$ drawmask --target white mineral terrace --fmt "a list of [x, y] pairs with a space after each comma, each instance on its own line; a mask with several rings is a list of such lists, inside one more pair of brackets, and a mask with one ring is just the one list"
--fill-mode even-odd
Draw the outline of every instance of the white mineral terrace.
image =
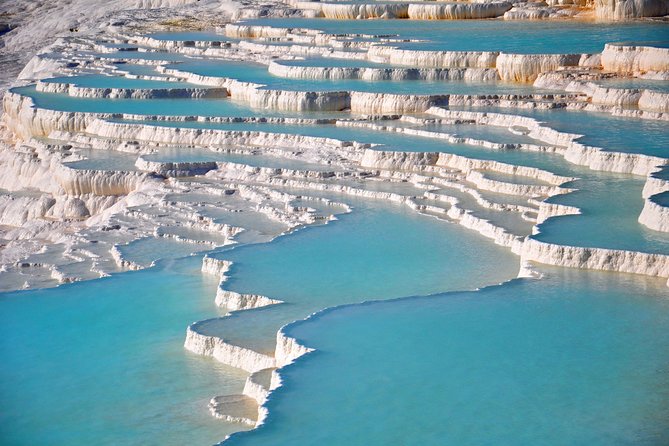
[[[472, 230], [517, 255], [522, 276], [531, 272], [532, 263], [640, 274], [669, 279], [669, 254], [556, 244], [539, 239], [540, 224], [581, 213], [579, 207], [556, 203], [550, 199], [574, 192], [577, 176], [485, 157], [485, 152], [554, 156], [570, 168], [645, 178], [638, 223], [653, 231], [669, 233], [667, 157], [625, 152], [585, 144], [581, 135], [558, 130], [521, 111], [562, 109], [665, 123], [669, 120], [669, 93], [648, 88], [620, 88], [599, 82], [609, 80], [669, 79], [669, 49], [650, 45], [608, 43], [601, 54], [528, 54], [493, 51], [449, 51], [406, 49], [393, 36], [336, 35], [314, 30], [229, 23], [219, 30], [220, 41], [158, 39], [133, 29], [109, 29], [106, 33], [59, 38], [32, 58], [20, 74], [15, 88], [4, 93], [0, 151], [0, 277], [2, 290], [47, 287], [146, 267], [174, 252], [184, 255], [239, 243], [266, 242], [308, 225], [329, 224], [340, 214], [354, 211], [345, 201], [351, 197], [391, 201], [414, 211]], [[275, 14], [336, 19], [407, 19], [436, 20], [496, 18], [507, 20], [576, 17], [622, 19], [669, 14], [669, 3], [662, 0], [552, 0], [545, 2], [485, 1], [459, 2], [288, 2], [272, 6]], [[311, 351], [278, 331], [273, 353], [262, 353], [204, 332], [205, 320], [187, 326], [185, 348], [249, 373], [242, 395], [215, 396], [208, 405], [214, 417], [254, 427], [266, 418], [265, 401], [282, 380], [276, 370]], [[319, 81], [421, 81], [489, 84], [491, 93], [499, 82], [527, 88], [526, 93], [477, 94], [473, 93], [415, 94], [399, 92], [277, 88], [242, 77], [203, 75], [189, 70], [188, 61], [260, 63], [276, 79]], [[204, 255], [201, 271], [220, 280], [213, 301], [230, 315], [283, 303], [275, 297], [227, 290], [233, 262]], [[173, 88], [84, 86], [61, 80], [60, 76], [105, 75], [127, 81], [180, 82]], [[235, 107], [228, 117], [193, 113], [187, 109], [165, 112], [172, 100], [210, 101]], [[381, 143], [339, 136], [338, 131], [397, 138], [398, 144], [410, 137], [443, 145], [443, 152], [406, 145], [395, 149]], [[150, 101], [165, 101], [164, 109], [148, 114], [104, 108], [115, 101]], [[488, 130], [526, 138], [525, 142], [503, 142], [438, 129], [454, 125], [469, 130]], [[68, 104], [102, 104], [99, 112], [45, 105], [41, 97]], [[247, 5], [233, 9], [238, 19], [262, 15], [261, 8]], [[115, 51], [108, 43], [135, 45], [137, 51]], [[348, 63], [313, 67], [312, 58]], [[140, 247], [147, 241], [161, 247], [147, 254]], [[311, 136], [300, 129], [323, 130], [323, 136]], [[469, 152], [449, 153], [450, 146], [466, 147]], [[341, 203], [324, 197], [337, 194]], [[476, 109], [495, 107], [495, 112]]]

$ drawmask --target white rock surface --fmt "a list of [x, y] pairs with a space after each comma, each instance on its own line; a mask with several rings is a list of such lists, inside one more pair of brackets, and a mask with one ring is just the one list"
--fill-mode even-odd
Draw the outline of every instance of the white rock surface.
[[597, 18], [607, 20], [622, 20], [645, 17], [654, 17], [669, 14], [669, 3], [664, 0], [595, 0], [595, 9]]

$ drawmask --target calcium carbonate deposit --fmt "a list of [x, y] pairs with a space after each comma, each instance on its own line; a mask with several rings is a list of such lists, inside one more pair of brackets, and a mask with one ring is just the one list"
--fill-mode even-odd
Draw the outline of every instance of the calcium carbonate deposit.
[[667, 0], [433, 1], [287, 1], [153, 0], [34, 2], [16, 0], [0, 5], [2, 111], [0, 129], [0, 432], [1, 444], [323, 444], [603, 444], [668, 444], [666, 353], [669, 347], [669, 27]]

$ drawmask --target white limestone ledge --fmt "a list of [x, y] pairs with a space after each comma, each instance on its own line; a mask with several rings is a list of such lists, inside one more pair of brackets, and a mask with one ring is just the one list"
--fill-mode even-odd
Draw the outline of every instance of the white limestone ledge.
[[431, 3], [402, 3], [398, 2], [382, 3], [341, 3], [337, 2], [299, 3], [300, 7], [314, 11], [316, 15], [331, 19], [345, 20], [350, 19], [368, 19], [372, 18], [391, 19], [441, 20], [478, 19], [492, 18], [501, 16], [512, 7], [511, 3], [500, 1], [492, 2], [462, 3], [458, 2], [450, 3], [445, 2], [437, 4]]
[[637, 107], [643, 110], [658, 111], [662, 112], [669, 111], [669, 94], [643, 89], [630, 89], [612, 88], [597, 86], [593, 88], [592, 101], [595, 104], [611, 105], [621, 107]]
[[646, 176], [657, 170], [658, 166], [669, 164], [669, 159], [641, 154], [607, 151], [601, 148], [584, 145], [576, 140], [582, 135], [571, 134], [560, 132], [543, 125], [539, 121], [526, 117], [494, 113], [462, 111], [452, 111], [436, 107], [427, 111], [427, 113], [446, 118], [454, 118], [471, 119], [480, 122], [496, 123], [498, 125], [521, 126], [529, 130], [528, 136], [560, 146], [555, 151], [563, 156], [568, 161], [575, 164], [583, 165], [595, 170], [624, 173]]
[[242, 393], [247, 396], [252, 398], [256, 401], [258, 405], [263, 405], [267, 400], [271, 391], [278, 387], [279, 383], [278, 374], [276, 373], [276, 369], [270, 368], [272, 369], [265, 369], [251, 374], [247, 377], [244, 388]]
[[664, 0], [594, 0], [594, 6], [597, 19], [604, 20], [628, 20], [636, 18], [649, 17], [657, 17], [669, 14], [669, 3]]
[[277, 338], [275, 355], [276, 361], [276, 367], [280, 368], [292, 363], [300, 357], [314, 350], [312, 349], [300, 344], [297, 340], [285, 334], [285, 327], [282, 327], [277, 334]]
[[669, 93], [640, 88], [621, 88], [600, 85], [593, 81], [614, 78], [625, 79], [620, 75], [590, 70], [569, 70], [559, 69], [559, 70], [541, 73], [534, 83], [534, 86], [540, 88], [559, 89], [568, 92], [579, 92], [589, 96], [592, 104], [606, 106], [611, 110], [623, 108], [635, 111], [634, 109], [651, 112], [657, 112], [657, 117], [650, 113], [640, 116], [651, 119], [668, 119], [662, 115], [669, 111]]
[[165, 50], [169, 50], [192, 47], [197, 48], [212, 48], [231, 47], [231, 42], [226, 41], [224, 37], [220, 40], [178, 40], [158, 39], [154, 38], [149, 35], [140, 35], [138, 36], [133, 36], [129, 38], [130, 43], [143, 46]]
[[3, 97], [4, 122], [15, 135], [25, 140], [30, 139], [34, 136], [47, 136], [53, 130], [76, 132], [83, 130], [89, 122], [96, 119], [97, 115], [79, 112], [65, 112], [36, 108], [33, 99], [8, 90]]
[[60, 93], [75, 97], [90, 98], [125, 99], [151, 99], [174, 98], [189, 98], [193, 99], [216, 98], [222, 98], [227, 97], [227, 90], [224, 88], [199, 88], [195, 87], [189, 88], [183, 88], [179, 87], [171, 88], [122, 88], [82, 87], [71, 83], [61, 82], [50, 82], [38, 81], [36, 85], [36, 90], [41, 92], [50, 93]]
[[566, 160], [575, 164], [587, 166], [591, 169], [611, 172], [628, 173], [636, 175], [645, 176], [656, 170], [657, 167], [669, 163], [669, 159], [647, 155], [632, 153], [617, 152], [607, 151], [603, 149], [582, 144], [578, 142], [572, 142], [567, 148], [564, 154]]
[[209, 320], [192, 323], [187, 329], [184, 347], [191, 352], [205, 356], [210, 356], [222, 363], [252, 373], [265, 369], [275, 367], [276, 362], [273, 357], [242, 347], [231, 344], [218, 337], [202, 334], [198, 330], [201, 325], [211, 321]]
[[397, 94], [348, 91], [333, 91], [315, 92], [265, 89], [265, 85], [240, 81], [232, 79], [197, 75], [172, 68], [162, 70], [168, 74], [182, 76], [194, 83], [222, 86], [226, 88], [231, 99], [244, 102], [255, 108], [300, 111], [337, 111], [348, 110], [353, 113], [379, 114], [390, 113], [415, 113], [422, 112], [433, 105], [448, 105], [448, 95], [425, 95]]
[[489, 68], [392, 68], [356, 67], [319, 67], [303, 66], [298, 63], [279, 60], [270, 62], [267, 72], [280, 77], [298, 79], [358, 79], [371, 81], [390, 80], [396, 81], [409, 80], [454, 80], [477, 81], [494, 81], [498, 79], [497, 71]]
[[0, 187], [12, 191], [24, 189], [36, 189], [53, 195], [57, 197], [65, 195], [72, 197], [91, 196], [102, 197], [127, 195], [144, 187], [157, 185], [162, 180], [153, 175], [139, 172], [125, 171], [110, 171], [75, 169], [69, 167], [63, 164], [60, 157], [51, 155], [45, 150], [38, 150], [34, 152], [25, 153], [9, 151], [0, 151], [0, 161], [3, 166], [4, 175], [0, 179]]
[[605, 45], [601, 58], [602, 68], [607, 71], [623, 73], [646, 72], [656, 72], [669, 71], [669, 48], [663, 48], [640, 45], [633, 45], [609, 43]]
[[[96, 120], [96, 115], [73, 112], [60, 112], [35, 108], [30, 98], [8, 93], [5, 98], [4, 105], [9, 126], [19, 135], [34, 136], [42, 136], [56, 130], [74, 132], [85, 129], [89, 133], [109, 138], [140, 139], [147, 141], [161, 141], [167, 143], [183, 143], [203, 145], [214, 144], [235, 144], [276, 145], [277, 136], [260, 132], [233, 132], [197, 129], [174, 129], [143, 125], [113, 123]], [[638, 154], [605, 151], [599, 148], [591, 147], [572, 141], [563, 154], [568, 161], [587, 166], [594, 169], [645, 175], [655, 170], [656, 166], [665, 164], [667, 159]], [[452, 117], [451, 112], [433, 106], [435, 101], [447, 101], [448, 97], [417, 96], [414, 102], [404, 102], [400, 99], [406, 95], [381, 95], [360, 93], [352, 95], [363, 104], [360, 108], [366, 108], [387, 113], [398, 108], [404, 108], [403, 112], [412, 112], [424, 110], [442, 117]], [[551, 134], [564, 143], [565, 136], [555, 131], [548, 130], [544, 127], [539, 130], [539, 139]], [[298, 137], [293, 136], [282, 136], [282, 143], [289, 139], [303, 143], [309, 141], [313, 144], [318, 138]], [[353, 144], [338, 141], [334, 144], [341, 146]], [[530, 123], [525, 117], [519, 125]], [[535, 130], [543, 127], [536, 124], [531, 124]], [[321, 137], [321, 142], [335, 142]]]
[[503, 1], [489, 1], [485, 2], [473, 2], [469, 3], [461, 2], [455, 2], [451, 3], [443, 2], [433, 2], [411, 3], [408, 8], [408, 18], [416, 20], [451, 20], [474, 19], [483, 19], [501, 17], [506, 12], [512, 8], [511, 2]]
[[[370, 129], [381, 132], [399, 133], [403, 134], [428, 138], [444, 140], [454, 144], [464, 144], [484, 147], [488, 149], [503, 150], [517, 150], [547, 152], [553, 152], [557, 150], [555, 147], [523, 143], [519, 144], [513, 143], [498, 143], [472, 138], [459, 136], [455, 134], [440, 131], [426, 130], [420, 128], [385, 125], [384, 120], [368, 121], [360, 121], [338, 120], [335, 125], [345, 127], [354, 127]], [[433, 119], [429, 123], [463, 124], [478, 125], [496, 125], [494, 124], [481, 124], [465, 120], [451, 120]], [[419, 126], [428, 124], [428, 120], [422, 119], [418, 119], [408, 116], [401, 116], [400, 121], [408, 122], [418, 124]], [[512, 132], [516, 126], [510, 126]]]
[[391, 46], [372, 46], [368, 51], [368, 59], [373, 62], [386, 63], [394, 65], [400, 65], [425, 68], [495, 68], [496, 60], [500, 52], [474, 51], [447, 51], [413, 50], [403, 49]]
[[247, 25], [236, 23], [232, 23], [230, 24], [226, 24], [225, 29], [225, 35], [228, 37], [244, 39], [267, 38], [280, 38], [288, 36], [292, 30], [291, 28], [274, 27], [253, 25]]
[[377, 93], [355, 92], [350, 92], [350, 112], [355, 113], [382, 114], [395, 113], [401, 114], [406, 113], [421, 113], [434, 106], [448, 104], [448, 95], [423, 95], [401, 94]]
[[228, 273], [232, 265], [232, 262], [215, 258], [208, 255], [205, 255], [202, 260], [201, 272], [212, 275], [217, 276], [221, 279]]
[[559, 245], [540, 241], [530, 237], [521, 245], [513, 247], [513, 251], [521, 257], [521, 262], [534, 261], [545, 264], [564, 267], [610, 271], [639, 274], [669, 279], [669, 256], [661, 254], [655, 254], [611, 249], [582, 247]]
[[352, 156], [369, 145], [329, 138], [305, 136], [294, 134], [283, 134], [254, 131], [234, 131], [230, 130], [174, 128], [130, 123], [111, 122], [102, 120], [93, 120], [86, 128], [86, 133], [108, 138], [118, 138], [143, 141], [161, 142], [171, 144], [183, 144], [203, 146], [224, 146], [239, 145], [255, 147], [285, 148], [296, 147], [303, 148], [334, 147], [346, 154]]
[[239, 293], [223, 289], [221, 284], [217, 290], [215, 301], [216, 305], [227, 309], [230, 311], [235, 311], [252, 309], [272, 305], [283, 303], [282, 301], [255, 294]]
[[125, 258], [119, 249], [118, 245], [114, 245], [110, 251], [112, 257], [118, 266], [119, 268], [127, 270], [140, 270], [146, 267], [137, 263]]
[[554, 203], [549, 203], [545, 201], [530, 200], [530, 202], [538, 206], [539, 208], [536, 220], [536, 224], [538, 225], [553, 217], [571, 215], [577, 215], [581, 214], [581, 210], [579, 208], [572, 206]]
[[644, 206], [639, 216], [638, 222], [651, 229], [662, 232], [669, 232], [669, 207], [663, 205], [658, 202], [658, 199], [663, 198], [666, 203], [666, 198], [669, 193], [665, 191], [649, 197], [644, 200]]
[[669, 180], [666, 173], [669, 171], [669, 164], [660, 169], [656, 169], [647, 176], [642, 192], [642, 196], [644, 199], [648, 198], [653, 195], [660, 194], [658, 193], [669, 191]]
[[320, 10], [317, 10], [320, 16], [330, 19], [337, 19], [341, 20], [352, 19], [365, 19], [376, 18], [393, 19], [408, 18], [409, 4], [396, 2], [386, 3], [333, 3], [319, 2]]
[[187, 177], [199, 175], [203, 175], [210, 171], [218, 168], [218, 162], [162, 162], [146, 160], [143, 156], [139, 156], [134, 164], [139, 170], [147, 172], [154, 172], [167, 177]]
[[482, 175], [472, 174], [476, 171], [493, 171], [509, 175], [516, 175], [536, 179], [550, 183], [554, 185], [546, 188], [541, 187], [537, 189], [531, 188], [527, 190], [557, 193], [567, 193], [572, 189], [558, 187], [559, 185], [573, 180], [573, 178], [560, 176], [550, 172], [532, 167], [502, 163], [498, 161], [469, 158], [448, 153], [428, 152], [403, 152], [366, 149], [359, 165], [364, 168], [403, 171], [417, 170], [419, 171], [431, 166], [449, 170], [455, 169], [469, 176], [469, 180], [475, 183], [484, 182], [489, 185], [500, 183], [499, 189], [505, 188], [507, 184], [513, 184], [486, 178]]

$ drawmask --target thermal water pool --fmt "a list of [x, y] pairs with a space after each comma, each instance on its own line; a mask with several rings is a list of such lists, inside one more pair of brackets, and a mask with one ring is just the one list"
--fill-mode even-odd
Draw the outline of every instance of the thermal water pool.
[[[557, 174], [579, 178], [575, 182], [564, 185], [579, 190], [571, 194], [559, 196], [549, 201], [580, 207], [583, 214], [552, 219], [541, 226], [542, 232], [539, 239], [565, 245], [620, 249], [669, 254], [669, 235], [648, 229], [637, 222], [637, 218], [643, 206], [641, 194], [645, 178], [632, 175], [598, 172], [566, 162], [561, 156], [542, 152], [529, 152], [517, 150], [499, 150], [464, 144], [452, 144], [439, 139], [393, 133], [362, 128], [325, 125], [256, 124], [242, 123], [222, 124], [193, 122], [183, 123], [157, 122], [150, 125], [238, 130], [252, 130], [282, 133], [293, 133], [369, 143], [378, 143], [377, 150], [388, 150], [438, 152], [452, 153], [478, 159], [489, 159], [512, 164], [541, 168]], [[651, 121], [648, 126], [628, 126], [626, 139], [659, 147], [666, 132], [662, 132], [662, 126]], [[593, 143], [607, 143], [611, 138], [601, 131], [596, 134], [590, 133]], [[545, 113], [524, 113], [545, 121], [553, 116]], [[655, 128], [661, 141], [653, 141], [653, 133], [647, 134], [647, 128]], [[556, 115], [575, 119], [584, 112], [574, 115]], [[568, 131], [569, 127], [562, 125], [558, 129]], [[554, 125], [552, 118], [548, 125]]]
[[288, 327], [286, 334], [317, 350], [282, 370], [283, 387], [276, 391], [267, 404], [270, 414], [266, 424], [252, 432], [235, 434], [230, 445], [393, 444], [515, 445], [520, 444], [659, 445], [669, 442], [666, 401], [669, 391], [667, 356], [657, 353], [669, 350], [669, 309], [664, 282], [627, 275], [541, 268], [548, 274], [541, 280], [524, 279], [467, 293], [452, 293], [337, 308]]
[[201, 61], [197, 60], [168, 65], [168, 68], [199, 75], [234, 79], [245, 82], [250, 82], [263, 85], [265, 89], [276, 90], [305, 91], [354, 91], [405, 94], [422, 94], [427, 95], [468, 93], [473, 94], [498, 93], [517, 94], [538, 93], [546, 90], [535, 89], [531, 86], [499, 82], [432, 81], [419, 81], [415, 80], [397, 81], [390, 80], [376, 81], [369, 81], [354, 79], [302, 79], [284, 78], [275, 76], [268, 72], [267, 66], [258, 63], [227, 61]]
[[244, 25], [271, 26], [285, 28], [302, 28], [322, 30], [327, 33], [340, 34], [344, 30], [348, 34], [385, 35], [397, 36], [403, 39], [420, 39], [426, 42], [401, 44], [401, 47], [420, 50], [484, 51], [497, 51], [517, 53], [585, 53], [602, 52], [605, 43], [620, 42], [669, 41], [669, 28], [661, 23], [644, 22], [630, 23], [603, 23], [556, 21], [448, 20], [420, 21], [412, 20], [343, 20], [286, 18], [278, 19], [263, 18], [242, 21]]
[[[0, 368], [0, 398], [3, 406], [17, 409], [0, 415], [3, 435], [15, 442], [37, 442], [46, 436], [67, 444], [137, 442], [172, 444], [214, 443], [240, 426], [222, 424], [206, 413], [206, 401], [214, 395], [241, 392], [243, 377], [239, 371], [182, 352], [183, 332], [189, 323], [217, 314], [213, 301], [216, 282], [201, 276], [198, 257], [174, 262], [162, 262], [157, 268], [53, 289], [0, 295], [3, 364]], [[482, 282], [493, 283], [513, 277], [518, 267], [515, 257], [462, 228], [419, 216], [405, 208], [365, 200], [355, 203], [358, 210], [327, 226], [300, 231], [254, 250], [237, 249], [220, 255], [236, 261], [235, 271], [262, 271], [263, 286], [259, 291], [287, 299], [291, 289], [300, 305], [277, 306], [292, 309], [280, 318], [286, 322], [328, 305], [383, 296], [392, 290], [394, 296], [447, 289], [473, 288]], [[237, 336], [261, 337], [267, 333], [276, 334], [275, 320], [262, 320], [262, 325]], [[236, 274], [232, 284], [243, 287], [246, 279], [258, 286], [257, 276]], [[356, 273], [361, 267], [367, 271], [365, 276]], [[287, 286], [285, 280], [290, 272], [293, 278]]]
[[150, 270], [116, 275], [110, 278], [73, 284], [51, 289], [0, 294], [0, 320], [2, 363], [0, 367], [0, 406], [13, 409], [0, 411], [0, 430], [5, 444], [33, 444], [45, 442], [76, 445], [92, 444], [147, 443], [179, 444], [189, 443], [212, 444], [238, 428], [220, 423], [208, 414], [206, 403], [217, 392], [240, 392], [246, 376], [238, 370], [184, 352], [182, 347], [184, 327], [194, 320], [205, 318], [216, 312], [211, 299], [217, 282], [201, 275], [199, 257], [177, 261], [167, 261]]
[[[12, 91], [32, 98], [36, 106], [40, 108], [63, 111], [73, 111], [97, 113], [123, 113], [145, 115], [176, 116], [225, 116], [229, 117], [250, 116], [257, 114], [258, 110], [228, 99], [179, 99], [175, 98], [157, 99], [108, 99], [72, 97], [64, 94], [44, 93], [36, 91], [34, 86], [13, 88]], [[297, 112], [286, 112], [271, 110], [264, 110], [262, 115], [267, 117], [286, 116], [295, 116]], [[306, 114], [311, 117], [333, 116], [333, 113], [314, 113], [302, 112], [301, 115]]]
[[[17, 409], [0, 412], [0, 432], [13, 443], [113, 444], [124, 443], [211, 444], [244, 427], [216, 421], [206, 411], [207, 400], [216, 395], [240, 393], [246, 374], [182, 351], [185, 328], [193, 322], [202, 333], [222, 336], [227, 342], [271, 354], [279, 327], [328, 306], [476, 288], [514, 278], [518, 271], [518, 258], [474, 232], [383, 200], [365, 200], [304, 187], [293, 192], [351, 203], [354, 211], [318, 228], [308, 228], [266, 244], [217, 249], [216, 258], [234, 261], [225, 289], [266, 295], [287, 303], [221, 318], [224, 311], [213, 306], [217, 281], [201, 277], [199, 257], [159, 263], [156, 269], [48, 290], [0, 295], [0, 349], [5, 360], [0, 368], [0, 406]], [[543, 280], [519, 280], [479, 291], [346, 307], [287, 330], [319, 351], [285, 370], [285, 387], [271, 398], [269, 424], [255, 432], [232, 440], [273, 444], [366, 443], [542, 444], [564, 440], [566, 444], [666, 444], [666, 362], [668, 318], [663, 282], [629, 276], [541, 268], [547, 275]], [[141, 121], [145, 124], [315, 135], [374, 144], [377, 150], [441, 152], [535, 167], [580, 179], [567, 184], [584, 190], [552, 199], [583, 208], [583, 215], [546, 221], [537, 237], [559, 243], [668, 253], [667, 237], [638, 225], [643, 177], [601, 173], [570, 164], [557, 154], [495, 149], [385, 131], [332, 125], [226, 124]], [[659, 39], [667, 30], [651, 23], [607, 24], [484, 21], [448, 22], [293, 20], [277, 22], [323, 25], [338, 31], [390, 32], [431, 42], [400, 44], [407, 48], [464, 49], [525, 52], [600, 52], [605, 41]], [[281, 117], [351, 117], [346, 113], [303, 113], [253, 109], [226, 99], [96, 100], [36, 92], [33, 86], [13, 90], [33, 97], [37, 106], [58, 110], [174, 116]], [[535, 112], [565, 131], [585, 134], [582, 142], [609, 149], [665, 156], [666, 128], [652, 121], [616, 120], [591, 113]], [[263, 240], [288, 227], [266, 217], [259, 204], [250, 210], [203, 192], [217, 177], [189, 179], [194, 187], [168, 193], [160, 200], [193, 200], [201, 216], [250, 228], [248, 241]], [[155, 235], [117, 248], [124, 257], [147, 265], [154, 256], [177, 256], [197, 249], [191, 244], [161, 239], [160, 234], [202, 238], [186, 227], [156, 228]], [[150, 161], [236, 160], [266, 166], [298, 166], [291, 160], [276, 162], [269, 156], [213, 155], [199, 148], [182, 150], [177, 147], [146, 156]], [[460, 133], [498, 142], [534, 143], [500, 128], [459, 128]], [[425, 190], [412, 183], [370, 182], [368, 190], [418, 195]], [[280, 79], [240, 63], [237, 75], [299, 87], [312, 84]], [[106, 157], [89, 150], [88, 168], [130, 167], [126, 157]], [[136, 59], [188, 60], [172, 53], [135, 53]], [[482, 91], [477, 85], [443, 82], [444, 88], [469, 94]], [[397, 91], [430, 91], [431, 86], [414, 81], [397, 84]], [[499, 201], [528, 202], [526, 198], [484, 192]], [[109, 55], [82, 53], [83, 57], [126, 58], [125, 51]], [[345, 90], [362, 82], [336, 81], [332, 89]], [[487, 173], [498, 180], [530, 181], [507, 174]], [[362, 180], [342, 179], [341, 186], [362, 185]], [[158, 220], [161, 206], [142, 215]], [[311, 206], [308, 199], [299, 199], [285, 205]], [[503, 92], [501, 84], [492, 83], [487, 93]], [[210, 63], [219, 74], [231, 64]], [[478, 206], [478, 217], [494, 213]], [[313, 179], [315, 188], [331, 180]], [[383, 92], [396, 84], [379, 83]], [[504, 222], [518, 225], [515, 214]], [[515, 91], [537, 91], [519, 85]], [[451, 131], [447, 125], [428, 129]]]
[[496, 283], [518, 272], [517, 260], [503, 248], [492, 245], [479, 235], [416, 213], [408, 208], [360, 200], [344, 199], [354, 204], [354, 212], [338, 217], [339, 221], [325, 229], [305, 230], [265, 245], [252, 246], [224, 253], [217, 257], [234, 262], [230, 280], [223, 286], [236, 292], [259, 294], [283, 301], [287, 303], [256, 310], [237, 313], [228, 318], [211, 320], [198, 325], [197, 332], [221, 337], [229, 342], [265, 353], [273, 352], [276, 332], [282, 325], [329, 306], [371, 299], [398, 297], [416, 292], [429, 293], [447, 289], [465, 289], [478, 286], [483, 282]]

